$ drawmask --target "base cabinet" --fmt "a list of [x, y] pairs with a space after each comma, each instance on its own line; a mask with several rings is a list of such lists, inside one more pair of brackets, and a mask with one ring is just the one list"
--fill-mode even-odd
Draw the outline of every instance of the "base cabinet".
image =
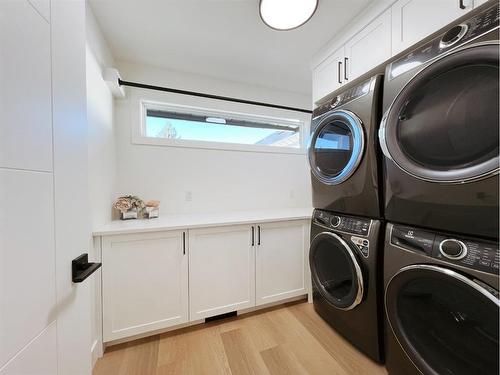
[[307, 265], [306, 261], [308, 244], [308, 221], [295, 221], [282, 223], [268, 223], [257, 225], [256, 268], [256, 305], [262, 305], [302, 295], [307, 293], [306, 269]]
[[255, 249], [252, 243], [252, 227], [248, 225], [239, 225], [224, 227], [189, 230], [189, 247], [190, 251], [189, 264], [190, 320], [194, 321], [208, 317], [255, 306]]
[[106, 342], [185, 323], [188, 321], [188, 254], [184, 244], [185, 231], [171, 231], [146, 234], [122, 235], [103, 237], [102, 243], [103, 310], [103, 341]]
[[230, 312], [243, 310], [307, 294], [309, 290], [308, 260], [309, 220], [296, 220], [204, 228], [175, 231], [104, 236], [100, 238], [102, 259], [103, 343], [129, 338]]

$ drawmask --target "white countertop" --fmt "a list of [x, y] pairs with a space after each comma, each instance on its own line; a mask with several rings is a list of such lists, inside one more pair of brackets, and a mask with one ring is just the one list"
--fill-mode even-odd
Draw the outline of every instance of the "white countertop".
[[284, 208], [285, 209], [228, 212], [207, 214], [160, 214], [159, 218], [152, 219], [120, 220], [113, 221], [94, 230], [92, 236], [101, 236], [122, 234], [141, 233], [169, 230], [190, 229], [194, 228], [246, 224], [281, 221], [305, 219], [310, 219], [314, 208]]

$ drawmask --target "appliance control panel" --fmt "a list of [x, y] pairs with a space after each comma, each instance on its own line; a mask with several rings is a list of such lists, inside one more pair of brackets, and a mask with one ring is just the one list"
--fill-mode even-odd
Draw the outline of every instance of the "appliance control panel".
[[499, 274], [500, 256], [499, 244], [491, 241], [472, 239], [428, 231], [406, 226], [394, 225], [391, 234], [391, 244], [416, 252], [421, 252], [431, 257], [445, 261], [458, 264], [470, 268], [490, 273]]
[[[337, 231], [351, 234], [361, 236], [368, 236], [371, 224], [371, 220], [362, 218], [357, 218], [340, 215], [330, 212], [318, 210], [315, 210], [313, 216], [314, 222], [333, 231]], [[364, 246], [368, 246], [367, 242]], [[357, 244], [356, 243], [353, 239], [353, 243]]]
[[443, 53], [474, 39], [499, 27], [500, 9], [496, 3], [482, 12], [459, 24], [454, 25], [442, 34], [425, 44], [419, 47], [400, 58], [390, 64], [388, 78], [390, 80], [417, 67], [438, 56]]
[[314, 110], [313, 115], [313, 120], [317, 117], [322, 115], [338, 107], [368, 94], [372, 89], [372, 85], [374, 84], [375, 78], [371, 78], [366, 81], [350, 89], [343, 92], [329, 100], [324, 103]]

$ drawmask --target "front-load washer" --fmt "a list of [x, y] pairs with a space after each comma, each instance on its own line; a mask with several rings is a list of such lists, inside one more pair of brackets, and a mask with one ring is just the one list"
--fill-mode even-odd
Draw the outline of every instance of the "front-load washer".
[[378, 284], [381, 280], [380, 253], [377, 248], [383, 244], [379, 243], [381, 227], [380, 221], [334, 213], [315, 209], [311, 226], [311, 241], [309, 259], [312, 279], [314, 308], [321, 317], [334, 329], [342, 335], [356, 347], [374, 360], [381, 362], [382, 358], [383, 341], [381, 324], [382, 320], [380, 305], [382, 294]]
[[498, 238], [499, 142], [499, 10], [497, 2], [491, 2], [491, 6], [481, 7], [466, 20], [450, 26], [446, 32], [428, 41], [387, 66], [384, 84], [383, 117], [379, 132], [381, 147], [384, 153], [385, 177], [385, 218], [390, 221], [495, 239]]
[[382, 79], [382, 75], [377, 75], [342, 92], [314, 110], [311, 126], [311, 138], [308, 150], [311, 173], [313, 204], [315, 208], [350, 214], [376, 218], [381, 217], [381, 201], [379, 197], [379, 167], [381, 163], [378, 150], [377, 132], [380, 119], [380, 90]]
[[499, 373], [499, 268], [500, 254], [497, 242], [421, 229], [407, 226], [387, 224], [384, 251], [384, 278], [385, 290], [384, 301], [386, 316], [386, 366], [390, 374], [428, 375], [493, 375]]

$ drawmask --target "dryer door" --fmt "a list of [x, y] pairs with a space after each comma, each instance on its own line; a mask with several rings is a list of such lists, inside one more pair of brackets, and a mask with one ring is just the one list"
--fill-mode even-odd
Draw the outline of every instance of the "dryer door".
[[475, 281], [447, 268], [430, 265], [412, 265], [402, 269], [391, 279], [386, 288], [385, 299], [386, 312], [390, 327], [402, 348], [414, 365], [424, 374], [452, 374], [456, 375], [485, 374], [498, 374], [499, 368], [499, 307], [498, 292], [486, 285]]
[[309, 254], [312, 280], [322, 296], [331, 304], [337, 308], [345, 310], [349, 310], [355, 307], [362, 301], [364, 288], [362, 271], [355, 252], [342, 238], [335, 234], [330, 232], [324, 232], [317, 235], [312, 241]]
[[394, 161], [397, 166], [410, 175], [426, 181], [446, 183], [458, 183], [476, 180], [498, 173], [499, 163], [499, 45], [488, 44], [463, 49], [438, 59], [414, 76], [398, 95], [384, 116], [379, 132], [382, 148], [386, 156]]
[[356, 115], [351, 112], [343, 110], [337, 110], [325, 115], [320, 122], [315, 128], [311, 138], [311, 142], [309, 148], [309, 160], [312, 172], [317, 179], [323, 183], [329, 185], [337, 185], [348, 179], [356, 170], [361, 160], [365, 141], [365, 137], [361, 121]]

